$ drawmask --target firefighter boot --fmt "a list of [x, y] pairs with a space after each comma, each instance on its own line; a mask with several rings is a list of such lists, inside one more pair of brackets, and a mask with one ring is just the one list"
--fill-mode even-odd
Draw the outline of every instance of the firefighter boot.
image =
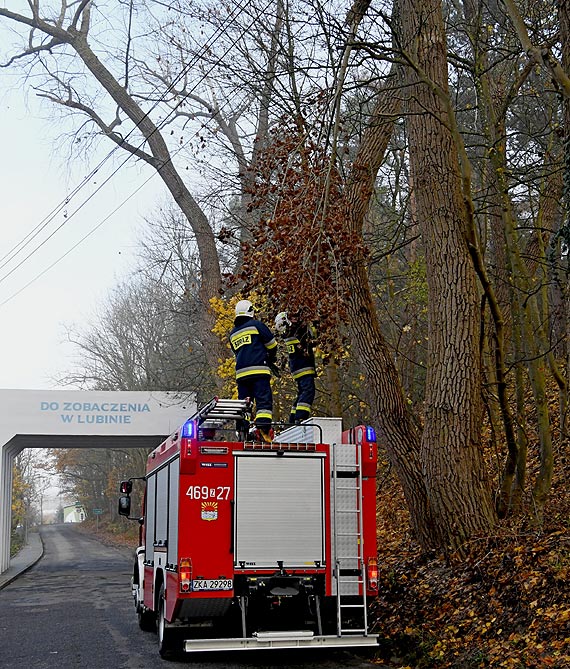
[[269, 426], [260, 426], [258, 431], [261, 439], [260, 440], [270, 444], [273, 441], [274, 435], [274, 429]]
[[246, 438], [250, 441], [254, 441], [258, 442], [262, 441], [259, 429], [254, 426], [250, 428]]

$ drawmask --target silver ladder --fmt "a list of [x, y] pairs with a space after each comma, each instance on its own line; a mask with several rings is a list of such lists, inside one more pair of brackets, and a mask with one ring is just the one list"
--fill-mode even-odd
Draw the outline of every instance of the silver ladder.
[[252, 404], [249, 398], [241, 400], [239, 399], [222, 399], [215, 397], [202, 407], [192, 416], [191, 420], [196, 420], [199, 425], [208, 420], [249, 420]]
[[[334, 574], [336, 585], [337, 613], [337, 636], [358, 635], [368, 636], [368, 621], [364, 555], [362, 500], [362, 475], [361, 446], [356, 444], [334, 444], [332, 450], [332, 488], [333, 544], [335, 561]], [[349, 462], [339, 462], [339, 449], [343, 449], [343, 455], [349, 454], [347, 449], [353, 449]], [[343, 508], [348, 500], [349, 508]], [[353, 485], [347, 485], [351, 480]]]

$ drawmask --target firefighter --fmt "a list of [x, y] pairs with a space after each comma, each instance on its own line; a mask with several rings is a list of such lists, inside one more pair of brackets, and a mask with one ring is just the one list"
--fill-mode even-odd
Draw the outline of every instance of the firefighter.
[[255, 400], [256, 411], [255, 416], [255, 425], [259, 433], [259, 437], [265, 441], [271, 441], [273, 436], [272, 421], [273, 397], [270, 383], [271, 375], [271, 369], [274, 368], [277, 354], [277, 343], [272, 333], [264, 323], [254, 318], [254, 306], [249, 300], [240, 300], [235, 307], [234, 327], [230, 333], [230, 344], [236, 360], [236, 380], [238, 392], [238, 399], [247, 399]]
[[275, 319], [275, 329], [283, 338], [286, 345], [289, 361], [289, 368], [297, 386], [297, 395], [290, 414], [290, 423], [299, 423], [311, 416], [312, 406], [315, 396], [315, 378], [316, 374], [315, 359], [312, 342], [316, 335], [313, 326], [304, 324], [294, 317], [289, 318], [288, 313], [284, 311], [279, 313]]

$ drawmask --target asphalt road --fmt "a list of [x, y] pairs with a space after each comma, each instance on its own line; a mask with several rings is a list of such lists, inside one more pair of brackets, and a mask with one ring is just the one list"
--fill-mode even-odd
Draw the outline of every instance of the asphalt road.
[[281, 668], [330, 669], [334, 667], [355, 667], [370, 668], [374, 666], [364, 653], [357, 655], [344, 651], [260, 651], [219, 654], [192, 654], [175, 661], [161, 660], [157, 651], [155, 634], [142, 632], [138, 626], [130, 592], [130, 579], [132, 560], [130, 551], [111, 548], [80, 532], [71, 525], [43, 526], [44, 556], [34, 567], [0, 591], [0, 669], [132, 669], [191, 665], [195, 669], [254, 669]]

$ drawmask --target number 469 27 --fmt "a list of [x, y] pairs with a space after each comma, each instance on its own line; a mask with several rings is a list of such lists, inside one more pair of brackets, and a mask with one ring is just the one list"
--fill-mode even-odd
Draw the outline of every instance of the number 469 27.
[[206, 486], [190, 486], [187, 491], [186, 495], [195, 500], [206, 500], [210, 499], [221, 500], [228, 500], [230, 493], [230, 486], [224, 486], [210, 487]]

